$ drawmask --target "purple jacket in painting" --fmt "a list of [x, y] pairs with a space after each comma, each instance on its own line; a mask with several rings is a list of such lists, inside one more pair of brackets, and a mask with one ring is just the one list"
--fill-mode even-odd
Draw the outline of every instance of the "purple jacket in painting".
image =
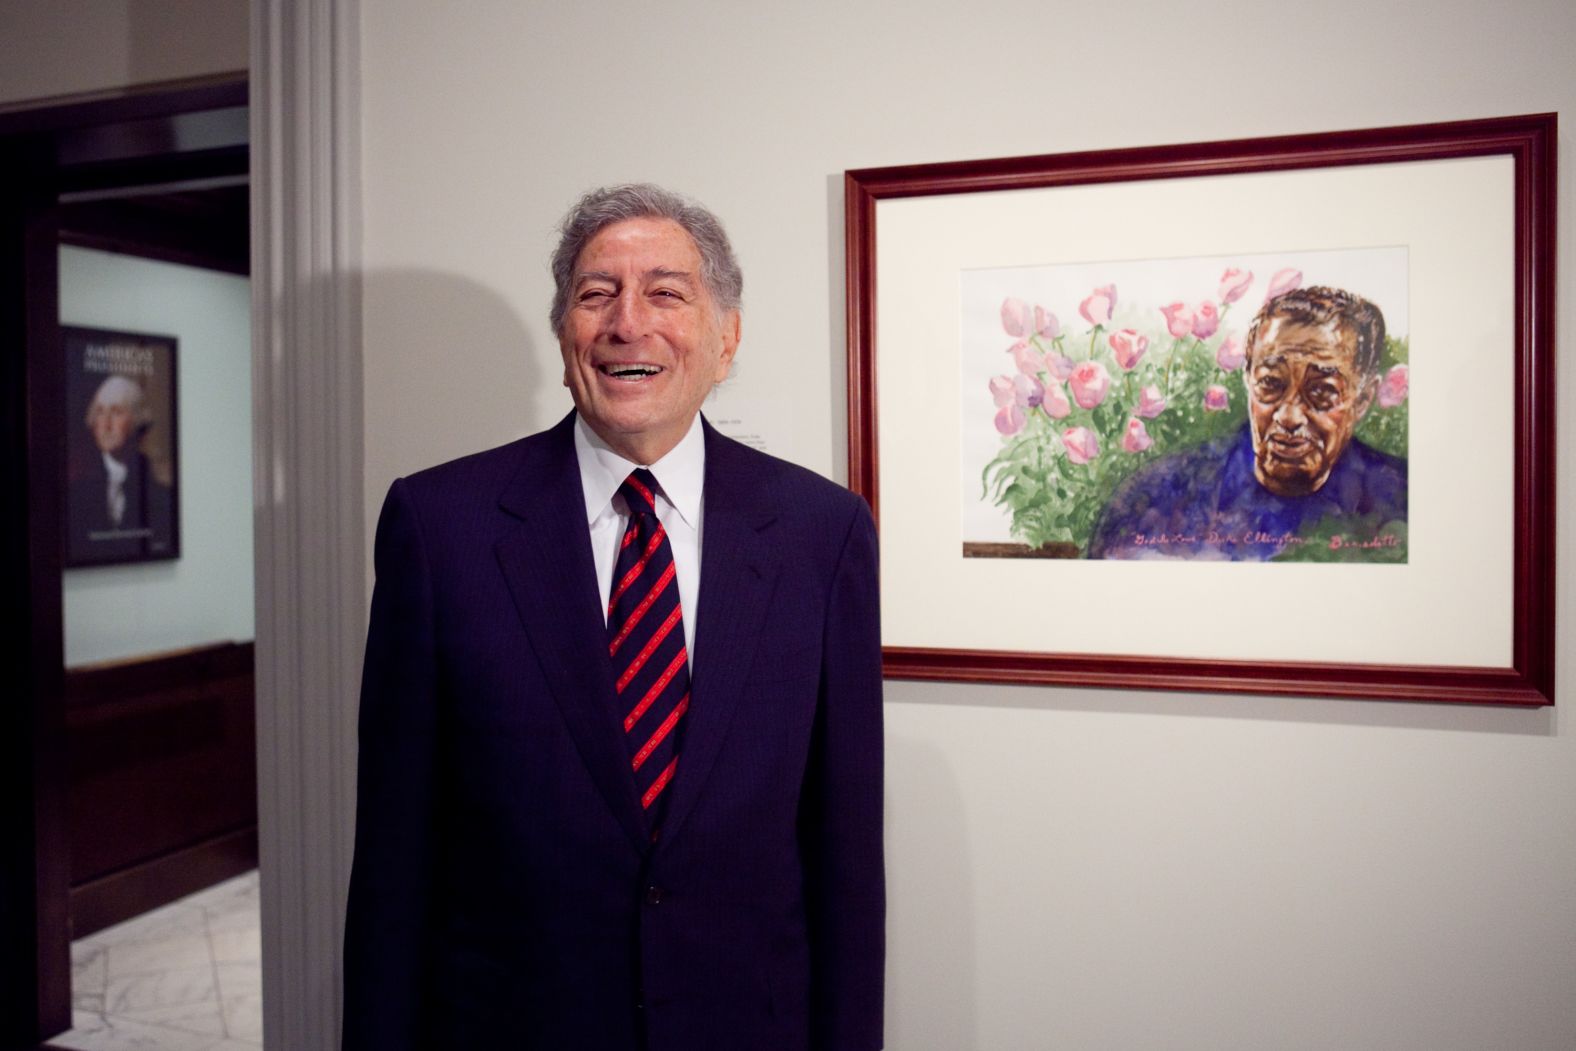
[[1314, 536], [1321, 545], [1346, 544], [1357, 554], [1401, 542], [1387, 527], [1404, 525], [1407, 518], [1407, 462], [1355, 441], [1350, 442], [1320, 490], [1302, 497], [1281, 497], [1264, 488], [1255, 478], [1252, 440], [1246, 423], [1236, 434], [1149, 463], [1120, 485], [1095, 524], [1086, 557], [1111, 559], [1186, 558], [1245, 560], [1266, 560]]
[[831, 482], [706, 430], [703, 543], [691, 706], [669, 810], [656, 842], [645, 826], [620, 721], [569, 416], [552, 430], [394, 482], [378, 525], [374, 592], [361, 700], [356, 843], [345, 934], [345, 1051], [487, 1048], [565, 1051], [875, 1051], [882, 1043], [884, 928], [881, 669], [874, 523], [863, 501]]

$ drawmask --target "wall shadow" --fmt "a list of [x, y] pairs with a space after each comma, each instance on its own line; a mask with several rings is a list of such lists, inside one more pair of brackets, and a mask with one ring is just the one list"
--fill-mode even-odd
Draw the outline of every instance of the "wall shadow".
[[[495, 290], [466, 277], [434, 270], [395, 269], [370, 271], [362, 274], [364, 415], [381, 439], [378, 446], [365, 449], [368, 486], [379, 490], [397, 476], [502, 443], [547, 426], [572, 406], [558, 373], [545, 369], [537, 343], [514, 304]], [[388, 346], [389, 334], [397, 334], [399, 346]], [[418, 355], [408, 352], [413, 345], [425, 348]]]

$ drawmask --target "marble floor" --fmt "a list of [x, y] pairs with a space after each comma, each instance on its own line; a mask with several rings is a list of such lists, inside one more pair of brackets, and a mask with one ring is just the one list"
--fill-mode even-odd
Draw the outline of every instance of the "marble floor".
[[48, 1047], [84, 1051], [257, 1051], [262, 1047], [261, 1016], [260, 937], [257, 875], [254, 871], [73, 942], [73, 1030], [49, 1040]]

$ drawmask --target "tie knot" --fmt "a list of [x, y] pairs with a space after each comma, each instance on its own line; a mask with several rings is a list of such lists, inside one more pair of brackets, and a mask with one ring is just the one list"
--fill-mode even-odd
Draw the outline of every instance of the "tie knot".
[[655, 514], [654, 502], [657, 483], [650, 471], [644, 468], [639, 468], [632, 472], [620, 487], [631, 514]]

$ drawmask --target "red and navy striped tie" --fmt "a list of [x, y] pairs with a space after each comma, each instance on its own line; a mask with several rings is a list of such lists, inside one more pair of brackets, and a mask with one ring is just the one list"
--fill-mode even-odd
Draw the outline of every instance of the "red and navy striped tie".
[[689, 704], [689, 674], [685, 636], [671, 544], [654, 510], [655, 479], [649, 470], [636, 469], [619, 488], [629, 508], [629, 520], [616, 562], [608, 609], [609, 651], [636, 784], [651, 828], [658, 829], [676, 766], [685, 713]]

